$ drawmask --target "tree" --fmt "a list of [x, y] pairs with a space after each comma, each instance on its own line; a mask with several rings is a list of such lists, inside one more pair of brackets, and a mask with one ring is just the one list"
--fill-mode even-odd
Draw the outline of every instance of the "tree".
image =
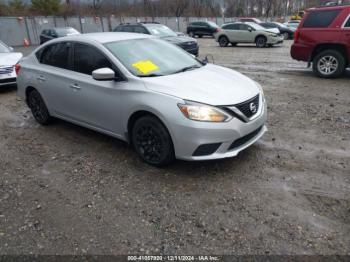
[[23, 0], [14, 0], [10, 1], [8, 5], [9, 7], [9, 13], [12, 15], [18, 15], [23, 14], [25, 10], [25, 6], [22, 1]]
[[37, 12], [44, 15], [54, 15], [58, 13], [60, 9], [61, 6], [60, 3], [62, 1], [58, 0], [31, 0], [32, 4], [31, 5], [32, 10], [35, 12]]

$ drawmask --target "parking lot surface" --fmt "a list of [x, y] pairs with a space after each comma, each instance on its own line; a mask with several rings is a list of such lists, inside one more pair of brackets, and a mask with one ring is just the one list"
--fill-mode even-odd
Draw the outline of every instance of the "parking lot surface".
[[340, 79], [326, 80], [315, 77], [304, 63], [293, 61], [289, 56], [290, 40], [279, 47], [259, 49], [252, 46], [220, 48], [212, 38], [199, 39], [201, 58], [210, 53], [209, 59], [217, 64], [233, 68], [261, 83], [264, 88], [269, 110], [268, 132], [261, 141], [235, 158], [208, 162], [176, 162], [168, 168], [159, 169], [145, 165], [128, 145], [113, 138], [58, 120], [49, 126], [43, 127], [36, 123], [24, 102], [17, 99], [15, 88], [1, 88], [0, 93], [0, 254], [229, 254], [350, 254], [350, 73]]

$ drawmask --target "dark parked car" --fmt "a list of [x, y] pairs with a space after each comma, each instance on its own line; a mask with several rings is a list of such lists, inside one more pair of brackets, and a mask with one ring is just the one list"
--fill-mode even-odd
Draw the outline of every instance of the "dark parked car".
[[295, 34], [295, 39], [291, 49], [291, 55], [294, 59], [307, 62], [313, 65], [313, 70], [318, 76], [326, 78], [332, 78], [340, 76], [344, 73], [346, 68], [350, 66], [350, 6], [336, 6], [332, 7], [324, 7], [309, 9], [306, 13]]
[[57, 38], [71, 35], [75, 35], [80, 34], [77, 30], [71, 27], [67, 27], [63, 28], [59, 28], [45, 29], [41, 32], [40, 37], [40, 44], [42, 44], [50, 40]]
[[285, 40], [292, 39], [294, 38], [294, 33], [296, 29], [287, 27], [288, 26], [281, 24], [283, 23], [273, 22], [264, 22], [259, 24], [267, 29], [271, 29], [275, 28], [279, 29], [280, 33], [283, 35]]
[[184, 35], [183, 36], [173, 31], [168, 27], [164, 25], [157, 23], [150, 23], [142, 22], [144, 23], [126, 24], [121, 24], [113, 30], [116, 32], [129, 32], [147, 34], [153, 35], [165, 40], [178, 46], [182, 48], [189, 53], [197, 56], [199, 52], [199, 47], [197, 41], [194, 39]]
[[196, 37], [197, 35], [200, 39], [203, 36], [212, 36], [217, 32], [220, 30], [219, 26], [213, 22], [193, 22], [189, 24], [187, 28], [187, 34], [191, 36], [192, 37]]

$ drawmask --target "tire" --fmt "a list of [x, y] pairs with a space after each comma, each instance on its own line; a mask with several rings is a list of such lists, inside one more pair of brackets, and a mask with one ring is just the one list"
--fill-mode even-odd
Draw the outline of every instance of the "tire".
[[225, 36], [221, 36], [219, 39], [219, 43], [220, 47], [227, 47], [229, 43], [230, 43], [228, 38]]
[[50, 115], [46, 105], [43, 99], [38, 91], [34, 89], [29, 94], [27, 100], [28, 98], [28, 104], [36, 121], [42, 125], [47, 125], [51, 123], [52, 122], [52, 118]]
[[204, 36], [202, 35], [198, 35], [198, 38], [202, 38]]
[[155, 117], [151, 116], [145, 116], [138, 119], [135, 123], [132, 129], [132, 136], [131, 140], [135, 150], [142, 160], [151, 165], [159, 167], [165, 166], [169, 164], [174, 161], [175, 157], [173, 143], [168, 131], [164, 125]]
[[290, 38], [290, 34], [288, 32], [284, 32], [286, 33], [283, 33], [284, 40], [289, 40]]
[[260, 36], [258, 37], [257, 37], [255, 42], [257, 47], [259, 48], [263, 48], [266, 47], [267, 39], [265, 36]]
[[326, 50], [320, 53], [314, 57], [313, 62], [313, 70], [316, 75], [322, 78], [335, 78], [340, 76], [344, 73], [346, 66], [345, 58], [343, 54], [335, 50], [329, 49], [331, 50]]

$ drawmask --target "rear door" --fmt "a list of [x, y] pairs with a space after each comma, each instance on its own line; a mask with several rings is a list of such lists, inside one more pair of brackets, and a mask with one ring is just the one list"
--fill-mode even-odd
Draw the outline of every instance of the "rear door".
[[343, 27], [343, 36], [344, 40], [347, 45], [347, 51], [348, 57], [348, 61], [350, 61], [350, 14], [345, 21]]
[[72, 67], [71, 60], [72, 44], [69, 42], [58, 43], [49, 45], [37, 54], [38, 59], [41, 64], [40, 71], [37, 71], [35, 77], [35, 85], [39, 90], [51, 112], [55, 114], [65, 114], [67, 109], [65, 103], [69, 90], [66, 77], [70, 75], [70, 70]]
[[230, 42], [234, 43], [238, 43], [242, 40], [239, 37], [239, 24], [229, 24], [224, 26], [223, 25], [222, 29], [225, 30], [225, 34], [226, 34], [230, 41]]

